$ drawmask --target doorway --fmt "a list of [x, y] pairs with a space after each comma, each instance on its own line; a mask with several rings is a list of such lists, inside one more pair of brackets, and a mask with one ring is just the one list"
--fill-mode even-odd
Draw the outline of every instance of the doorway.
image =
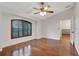
[[71, 20], [69, 19], [65, 20], [61, 20], [60, 23], [61, 30], [62, 34], [66, 35], [70, 35], [71, 25]]

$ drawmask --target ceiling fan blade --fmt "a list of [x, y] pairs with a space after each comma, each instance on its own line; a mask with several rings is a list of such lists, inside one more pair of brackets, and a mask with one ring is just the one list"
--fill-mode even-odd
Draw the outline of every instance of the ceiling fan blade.
[[33, 9], [40, 10], [40, 9], [34, 7]]
[[36, 14], [41, 13], [39, 12], [35, 12], [37, 13], [33, 13]]
[[54, 11], [45, 11], [49, 13], [54, 13]]

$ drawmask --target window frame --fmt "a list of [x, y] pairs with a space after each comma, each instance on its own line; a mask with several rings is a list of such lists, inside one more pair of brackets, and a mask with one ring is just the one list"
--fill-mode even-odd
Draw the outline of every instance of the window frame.
[[[12, 19], [11, 22], [11, 39], [24, 37], [31, 36], [32, 36], [32, 23], [28, 21], [19, 19]], [[17, 37], [13, 37], [13, 21], [21, 21], [22, 23], [22, 36], [19, 36], [19, 26], [18, 27], [18, 33]], [[27, 27], [27, 35], [24, 35], [24, 22], [28, 24], [26, 25]], [[29, 23], [31, 27], [30, 31], [30, 35], [28, 35], [28, 25]], [[19, 25], [19, 23], [17, 24]]]

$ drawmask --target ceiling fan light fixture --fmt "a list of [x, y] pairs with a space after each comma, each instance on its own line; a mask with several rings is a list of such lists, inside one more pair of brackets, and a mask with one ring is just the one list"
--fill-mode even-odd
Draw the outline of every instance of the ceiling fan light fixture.
[[45, 16], [46, 14], [46, 12], [40, 12], [41, 17], [42, 16]]
[[45, 5], [45, 3], [43, 2], [39, 3], [41, 4], [41, 7], [37, 8], [33, 8], [36, 10], [37, 10], [39, 11], [33, 14], [38, 14], [42, 16], [44, 16], [48, 13], [53, 13], [53, 11], [49, 10], [50, 6], [51, 5]]
[[48, 10], [48, 9], [47, 5], [44, 9], [44, 10]]

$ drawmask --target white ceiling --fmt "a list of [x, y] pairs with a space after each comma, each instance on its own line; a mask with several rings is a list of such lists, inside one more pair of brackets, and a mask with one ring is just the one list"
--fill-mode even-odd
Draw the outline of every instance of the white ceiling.
[[41, 19], [48, 19], [46, 18], [51, 17], [56, 14], [63, 11], [68, 9], [72, 7], [73, 5], [73, 3], [71, 2], [48, 2], [44, 3], [47, 5], [51, 5], [50, 11], [51, 10], [53, 10], [55, 12], [51, 14], [47, 14], [46, 16], [42, 16], [38, 14], [32, 14], [36, 12], [37, 11], [32, 8], [35, 7], [39, 7], [39, 2], [0, 2], [0, 5], [4, 6], [19, 13], [25, 14], [23, 15], [27, 17], [27, 15], [31, 18], [39, 19], [43, 20]]

